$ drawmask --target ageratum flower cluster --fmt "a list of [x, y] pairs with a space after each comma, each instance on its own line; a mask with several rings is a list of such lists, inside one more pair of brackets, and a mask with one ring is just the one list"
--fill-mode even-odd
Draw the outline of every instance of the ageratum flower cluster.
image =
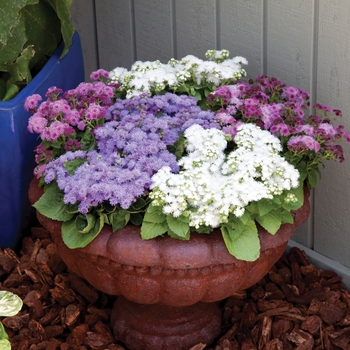
[[175, 174], [170, 167], [162, 167], [152, 178], [153, 182], [150, 197], [154, 206], [161, 206], [164, 213], [178, 217], [187, 211], [189, 218], [189, 225], [197, 229], [202, 226], [217, 227], [227, 222], [230, 214], [240, 217], [244, 214], [245, 208], [250, 202], [258, 201], [264, 198], [270, 199], [286, 190], [298, 187], [299, 172], [283, 158], [279, 154], [281, 147], [279, 140], [268, 132], [261, 129], [255, 125], [249, 124], [241, 125], [235, 137], [234, 142], [238, 147], [227, 155], [224, 154], [227, 144], [224, 133], [217, 129], [204, 129], [196, 123], [185, 131], [188, 154], [179, 160], [182, 170], [179, 174]]
[[302, 174], [302, 181], [306, 180], [308, 185], [315, 186], [319, 172], [318, 167], [325, 160], [336, 160], [343, 162], [344, 156], [342, 146], [335, 143], [343, 138], [350, 143], [350, 136], [344, 129], [343, 125], [332, 125], [329, 115], [341, 116], [341, 112], [326, 105], [316, 104], [313, 108], [320, 113], [306, 116], [305, 112], [309, 107], [309, 94], [295, 87], [288, 86], [276, 78], [263, 75], [248, 83], [238, 82], [234, 85], [218, 87], [208, 98], [209, 108], [216, 111], [216, 116], [222, 126], [224, 132], [230, 134], [233, 138], [236, 134], [239, 126], [248, 123], [252, 123], [278, 137], [282, 144], [283, 148], [282, 152], [287, 161], [297, 167]]
[[201, 102], [205, 103], [205, 97], [218, 86], [228, 84], [232, 84], [244, 77], [246, 73], [242, 66], [248, 63], [244, 57], [238, 56], [229, 59], [229, 50], [208, 50], [205, 55], [208, 60], [202, 60], [195, 56], [191, 55], [186, 56], [179, 60], [173, 59], [169, 60], [166, 64], [162, 63], [158, 60], [152, 62], [148, 61], [136, 61], [128, 71], [126, 68], [118, 67], [111, 71], [110, 76], [111, 80], [120, 84], [118, 91], [119, 97], [125, 97], [129, 98], [143, 93], [152, 94], [161, 94], [166, 91], [178, 94], [184, 94], [196, 97]]
[[[68, 152], [48, 163], [44, 172], [44, 178], [46, 183], [56, 180], [59, 188], [64, 192], [64, 203], [71, 204], [79, 203], [78, 210], [85, 215], [90, 209], [106, 201], [112, 206], [118, 205], [124, 209], [128, 209], [137, 198], [146, 194], [152, 182], [152, 175], [165, 166], [169, 167], [175, 174], [180, 170], [175, 154], [171, 153], [167, 148], [175, 143], [186, 129], [194, 124], [207, 128], [220, 127], [214, 120], [215, 114], [210, 111], [203, 111], [197, 106], [195, 98], [168, 93], [164, 95], [151, 97], [144, 95], [135, 96], [131, 99], [119, 100], [107, 111], [104, 124], [94, 130], [94, 136], [96, 140], [97, 150]], [[78, 168], [70, 175], [67, 164], [78, 161]]]

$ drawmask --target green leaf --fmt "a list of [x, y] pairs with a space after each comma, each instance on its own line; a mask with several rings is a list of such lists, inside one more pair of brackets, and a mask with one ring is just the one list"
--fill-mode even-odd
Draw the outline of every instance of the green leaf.
[[95, 215], [91, 214], [88, 214], [84, 215], [80, 214], [76, 216], [76, 226], [78, 230], [78, 232], [84, 234], [90, 232], [94, 227], [96, 222], [96, 218]]
[[1, 340], [6, 340], [8, 339], [8, 335], [2, 323], [0, 321], [0, 350], [2, 350], [1, 344], [2, 346]]
[[11, 77], [8, 83], [12, 81], [18, 83], [28, 84], [31, 81], [32, 77], [30, 69], [29, 70], [30, 63], [35, 54], [35, 51], [33, 45], [29, 45], [22, 51], [17, 59], [12, 64], [8, 66], [8, 72], [10, 73]]
[[154, 238], [162, 235], [168, 231], [168, 227], [166, 223], [158, 223], [143, 221], [141, 228], [141, 235], [142, 239], [146, 240]]
[[104, 225], [104, 219], [102, 215], [95, 219], [94, 227], [90, 227], [90, 230], [85, 233], [80, 233], [81, 229], [81, 222], [79, 222], [79, 229], [77, 226], [76, 218], [70, 219], [72, 220], [67, 221], [62, 224], [62, 238], [64, 242], [69, 248], [73, 249], [78, 248], [82, 248], [89, 244], [100, 232]]
[[171, 215], [167, 215], [166, 218], [167, 225], [174, 235], [184, 238], [189, 236], [190, 231], [189, 222], [189, 217], [186, 217], [182, 215], [176, 218]]
[[245, 225], [238, 220], [233, 223], [233, 219], [229, 224], [222, 225], [221, 230], [225, 244], [230, 254], [240, 260], [251, 261], [255, 261], [259, 257], [260, 253], [260, 243], [257, 228], [255, 223], [252, 219]]
[[36, 4], [29, 4], [21, 9], [20, 15], [24, 18], [26, 30], [25, 28], [28, 39], [25, 46], [33, 45], [35, 52], [35, 54], [29, 65], [29, 69], [31, 69], [39, 63], [42, 65], [42, 61], [47, 58], [44, 56], [51, 56], [61, 41], [60, 21], [52, 7], [46, 2], [41, 0]]
[[307, 176], [309, 184], [313, 187], [315, 187], [317, 183], [317, 171], [315, 169], [311, 168], [312, 169], [308, 169]]
[[83, 164], [86, 162], [86, 159], [77, 158], [70, 161], [68, 161], [64, 163], [64, 167], [69, 175], [74, 175], [75, 171]]
[[257, 205], [260, 217], [261, 216], [263, 216], [270, 212], [274, 207], [274, 203], [267, 199], [263, 199], [259, 201], [258, 200]]
[[292, 214], [288, 211], [283, 211], [281, 215], [281, 222], [282, 224], [287, 223], [292, 224], [294, 223], [294, 219]]
[[289, 211], [298, 209], [303, 205], [304, 201], [304, 188], [302, 183], [298, 188], [292, 189], [286, 192], [285, 195], [285, 196], [290, 193], [290, 194], [294, 194], [297, 199], [297, 201], [293, 202], [292, 201], [288, 202], [286, 202], [283, 200], [282, 204], [283, 208]]
[[[11, 343], [7, 340], [9, 339], [1, 339], [0, 337], [0, 350], [11, 350]], [[0, 334], [1, 336], [1, 332], [5, 337], [5, 333], [7, 337], [7, 335], [3, 325], [0, 322], [0, 328], [3, 330], [0, 330]]]
[[7, 291], [0, 291], [0, 316], [4, 316], [8, 317], [16, 315], [21, 309], [23, 305], [22, 299], [17, 295]]
[[73, 0], [47, 0], [54, 9], [61, 23], [61, 31], [63, 39], [65, 43], [65, 46], [61, 56], [62, 57], [67, 53], [70, 46], [72, 42], [72, 37], [74, 33], [74, 27], [71, 25], [70, 20], [70, 8], [72, 1]]
[[170, 229], [168, 229], [167, 234], [171, 237], [175, 239], [184, 240], [189, 240], [190, 238], [190, 229], [185, 235], [181, 236], [178, 235]]
[[143, 220], [143, 216], [139, 213], [132, 213], [134, 214], [130, 214], [130, 221], [133, 225], [138, 226], [140, 226], [142, 224]]
[[166, 221], [166, 216], [162, 211], [162, 207], [158, 206], [153, 206], [151, 203], [148, 207], [143, 220], [144, 221], [152, 223], [162, 223]]
[[115, 211], [110, 214], [109, 215], [109, 220], [112, 227], [113, 232], [115, 232], [125, 227], [128, 222], [130, 218], [130, 214], [127, 210], [121, 209]]
[[81, 139], [81, 143], [83, 144], [83, 150], [87, 151], [90, 150], [94, 149], [95, 147], [96, 142], [91, 130], [89, 129], [87, 129], [84, 133]]
[[69, 220], [74, 216], [66, 210], [71, 207], [65, 205], [63, 201], [64, 193], [58, 187], [57, 182], [53, 182], [45, 187], [45, 192], [40, 198], [33, 206], [43, 215], [51, 219], [64, 222]]
[[144, 198], [138, 197], [136, 201], [136, 202], [133, 203], [130, 207], [130, 211], [138, 211], [143, 209], [147, 204], [146, 200], [142, 199]]
[[263, 216], [257, 216], [256, 220], [263, 228], [269, 232], [269, 233], [274, 234], [277, 232], [281, 225], [282, 224], [281, 219], [281, 214], [280, 210], [274, 210]]

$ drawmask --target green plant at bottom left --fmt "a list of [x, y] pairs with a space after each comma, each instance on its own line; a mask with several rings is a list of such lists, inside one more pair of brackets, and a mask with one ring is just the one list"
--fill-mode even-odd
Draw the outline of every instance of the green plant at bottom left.
[[[17, 295], [7, 291], [0, 291], [0, 316], [5, 316], [7, 317], [14, 316], [21, 310], [23, 303], [20, 297]], [[5, 330], [4, 326], [0, 321], [0, 350], [11, 350], [11, 345], [8, 339], [8, 336]]]

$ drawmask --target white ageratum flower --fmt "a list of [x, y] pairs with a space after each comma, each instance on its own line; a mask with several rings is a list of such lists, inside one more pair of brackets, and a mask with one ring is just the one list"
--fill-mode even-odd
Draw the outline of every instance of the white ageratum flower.
[[131, 67], [130, 72], [124, 68], [116, 68], [110, 72], [110, 79], [122, 85], [124, 91], [127, 91], [127, 98], [137, 95], [143, 92], [149, 94], [163, 91], [168, 85], [170, 89], [176, 89], [186, 82], [193, 81], [199, 84], [212, 83], [217, 86], [227, 82], [232, 82], [238, 80], [247, 74], [241, 66], [248, 63], [245, 58], [238, 56], [228, 60], [229, 51], [225, 50], [218, 51], [214, 50], [208, 50], [205, 56], [210, 60], [204, 61], [192, 55], [188, 55], [180, 60], [171, 59], [167, 64], [163, 64], [158, 60], [153, 62], [147, 61], [136, 61]]
[[155, 206], [162, 206], [164, 214], [171, 214], [176, 217], [189, 211], [190, 225], [197, 228], [202, 225], [217, 227], [228, 220], [228, 217], [231, 213], [238, 217], [244, 214], [245, 207], [252, 201], [258, 201], [263, 198], [271, 198], [285, 190], [298, 187], [299, 172], [283, 158], [278, 154], [281, 150], [281, 144], [275, 136], [253, 124], [244, 124], [239, 127], [234, 141], [238, 145], [236, 149], [226, 156], [224, 152], [227, 145], [224, 133], [217, 129], [204, 129], [198, 125], [193, 125], [185, 131], [188, 155], [179, 160], [182, 170], [177, 174], [173, 174], [169, 167], [163, 167], [153, 176], [150, 196]]

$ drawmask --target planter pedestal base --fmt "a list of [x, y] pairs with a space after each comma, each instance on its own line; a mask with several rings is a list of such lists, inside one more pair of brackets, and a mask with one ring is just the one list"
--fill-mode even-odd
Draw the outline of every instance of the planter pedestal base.
[[141, 349], [146, 350], [164, 350], [168, 349], [177, 350], [185, 350], [201, 342], [209, 344], [220, 334], [221, 312], [217, 303], [197, 303], [193, 305], [181, 307], [173, 307], [160, 304], [144, 305], [132, 302], [121, 296], [117, 300], [114, 305], [111, 317], [111, 326], [116, 337], [120, 340], [131, 350], [137, 350]]

